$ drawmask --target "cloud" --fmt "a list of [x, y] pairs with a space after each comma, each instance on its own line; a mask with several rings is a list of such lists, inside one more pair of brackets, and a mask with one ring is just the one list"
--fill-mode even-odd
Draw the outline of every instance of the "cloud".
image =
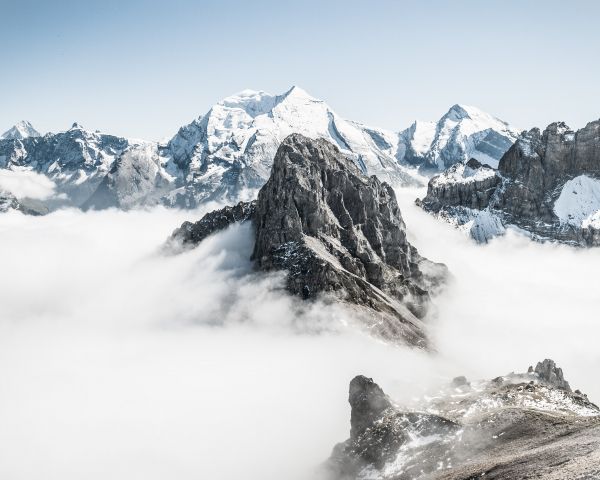
[[600, 398], [595, 374], [600, 364], [595, 343], [599, 333], [594, 265], [598, 265], [598, 252], [534, 244], [512, 235], [479, 247], [447, 225], [438, 222], [411, 205], [418, 192], [403, 189], [400, 200], [411, 238], [425, 256], [448, 264], [456, 279], [436, 301], [438, 315], [428, 320], [439, 351], [435, 355], [388, 345], [362, 334], [352, 327], [352, 316], [341, 306], [319, 303], [310, 306], [284, 293], [282, 274], [257, 274], [248, 259], [253, 244], [250, 225], [236, 226], [208, 239], [198, 248], [177, 256], [160, 255], [160, 247], [170, 232], [184, 220], [200, 217], [201, 213], [165, 210], [81, 212], [66, 209], [38, 219], [14, 213], [0, 216], [0, 428], [0, 477], [15, 479], [134, 479], [315, 479], [314, 468], [329, 455], [333, 445], [349, 433], [348, 381], [359, 372], [371, 376], [401, 403], [413, 403], [415, 397], [459, 374], [482, 378], [522, 369], [548, 355], [564, 367], [567, 379], [596, 399]]
[[55, 186], [54, 182], [44, 175], [28, 170], [16, 170], [0, 169], [0, 191], [8, 191], [19, 199], [24, 198], [28, 198], [40, 200], [45, 200], [55, 195]]

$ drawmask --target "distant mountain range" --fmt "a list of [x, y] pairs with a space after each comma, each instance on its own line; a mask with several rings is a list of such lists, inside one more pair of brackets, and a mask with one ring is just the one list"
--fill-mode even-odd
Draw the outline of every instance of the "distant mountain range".
[[191, 208], [209, 200], [232, 202], [252, 199], [268, 178], [275, 153], [281, 141], [291, 133], [299, 133], [311, 138], [323, 138], [334, 144], [366, 174], [373, 175], [395, 186], [423, 185], [422, 173], [441, 171], [451, 164], [475, 157], [494, 166], [517, 137], [516, 131], [507, 124], [473, 107], [455, 105], [437, 122], [417, 122], [400, 133], [367, 126], [341, 118], [324, 102], [313, 97], [297, 86], [280, 95], [273, 95], [260, 91], [245, 90], [216, 104], [205, 114], [183, 127], [166, 143], [129, 139], [85, 129], [76, 123], [67, 131], [40, 135], [29, 122], [20, 122], [0, 137], [0, 168], [32, 171], [46, 175], [55, 183], [57, 196], [45, 202], [50, 209], [65, 205], [97, 209], [115, 207], [124, 209], [153, 204]]

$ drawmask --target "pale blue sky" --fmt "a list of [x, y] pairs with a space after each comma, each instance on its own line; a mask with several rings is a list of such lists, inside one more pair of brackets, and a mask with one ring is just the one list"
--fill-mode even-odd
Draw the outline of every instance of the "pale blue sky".
[[128, 136], [157, 139], [169, 136], [225, 96], [249, 87], [280, 94], [296, 83], [347, 118], [395, 130], [407, 127], [413, 119], [438, 119], [454, 102], [475, 105], [522, 128], [545, 125], [551, 121], [564, 120], [575, 128], [600, 117], [600, 1], [350, 1], [196, 1], [184, 0], [56, 1], [0, 0], [0, 47], [2, 67], [0, 78], [0, 132], [21, 119], [28, 119], [41, 131], [67, 129], [75, 120], [90, 128]]

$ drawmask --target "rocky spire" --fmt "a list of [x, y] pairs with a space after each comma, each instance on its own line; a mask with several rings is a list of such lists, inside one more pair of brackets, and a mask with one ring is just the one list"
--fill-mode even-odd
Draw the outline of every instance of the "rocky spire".
[[287, 270], [287, 288], [289, 292], [305, 299], [326, 298], [352, 305], [370, 331], [389, 340], [400, 340], [412, 345], [427, 347], [427, 342], [421, 320], [427, 309], [430, 293], [443, 283], [447, 271], [445, 266], [425, 260], [408, 241], [405, 228], [393, 189], [373, 176], [368, 178], [332, 144], [322, 139], [315, 140], [293, 133], [282, 142], [276, 154], [270, 178], [260, 191], [255, 205], [241, 204], [209, 214], [195, 224], [186, 224], [175, 232], [172, 239], [191, 244], [199, 242], [209, 234], [236, 221], [251, 219], [255, 224], [256, 239], [252, 257], [261, 271]]

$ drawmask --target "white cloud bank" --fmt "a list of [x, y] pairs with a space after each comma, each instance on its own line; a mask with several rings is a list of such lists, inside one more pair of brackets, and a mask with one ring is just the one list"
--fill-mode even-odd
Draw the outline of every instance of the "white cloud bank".
[[55, 195], [55, 186], [54, 182], [44, 175], [28, 170], [16, 170], [0, 169], [0, 191], [7, 191], [14, 195], [17, 199], [28, 198], [40, 200], [45, 200]]
[[250, 274], [251, 231], [240, 225], [207, 240], [199, 248], [173, 258], [156, 254], [167, 235], [192, 214], [158, 209], [148, 212], [92, 212], [60, 211], [40, 219], [12, 213], [0, 215], [0, 478], [18, 479], [214, 479], [302, 480], [314, 478], [314, 467], [328, 456], [334, 443], [348, 437], [347, 382], [359, 372], [374, 377], [387, 391], [406, 403], [425, 389], [458, 374], [488, 377], [524, 368], [547, 355], [563, 366], [568, 381], [600, 400], [596, 371], [600, 368], [597, 280], [600, 252], [538, 245], [510, 235], [481, 247], [412, 206], [415, 191], [402, 191], [403, 212], [413, 239], [424, 255], [447, 263], [456, 279], [438, 300], [439, 314], [430, 327], [440, 353], [434, 355], [386, 345], [342, 327], [347, 314], [337, 307], [309, 306], [282, 293], [280, 275]]

